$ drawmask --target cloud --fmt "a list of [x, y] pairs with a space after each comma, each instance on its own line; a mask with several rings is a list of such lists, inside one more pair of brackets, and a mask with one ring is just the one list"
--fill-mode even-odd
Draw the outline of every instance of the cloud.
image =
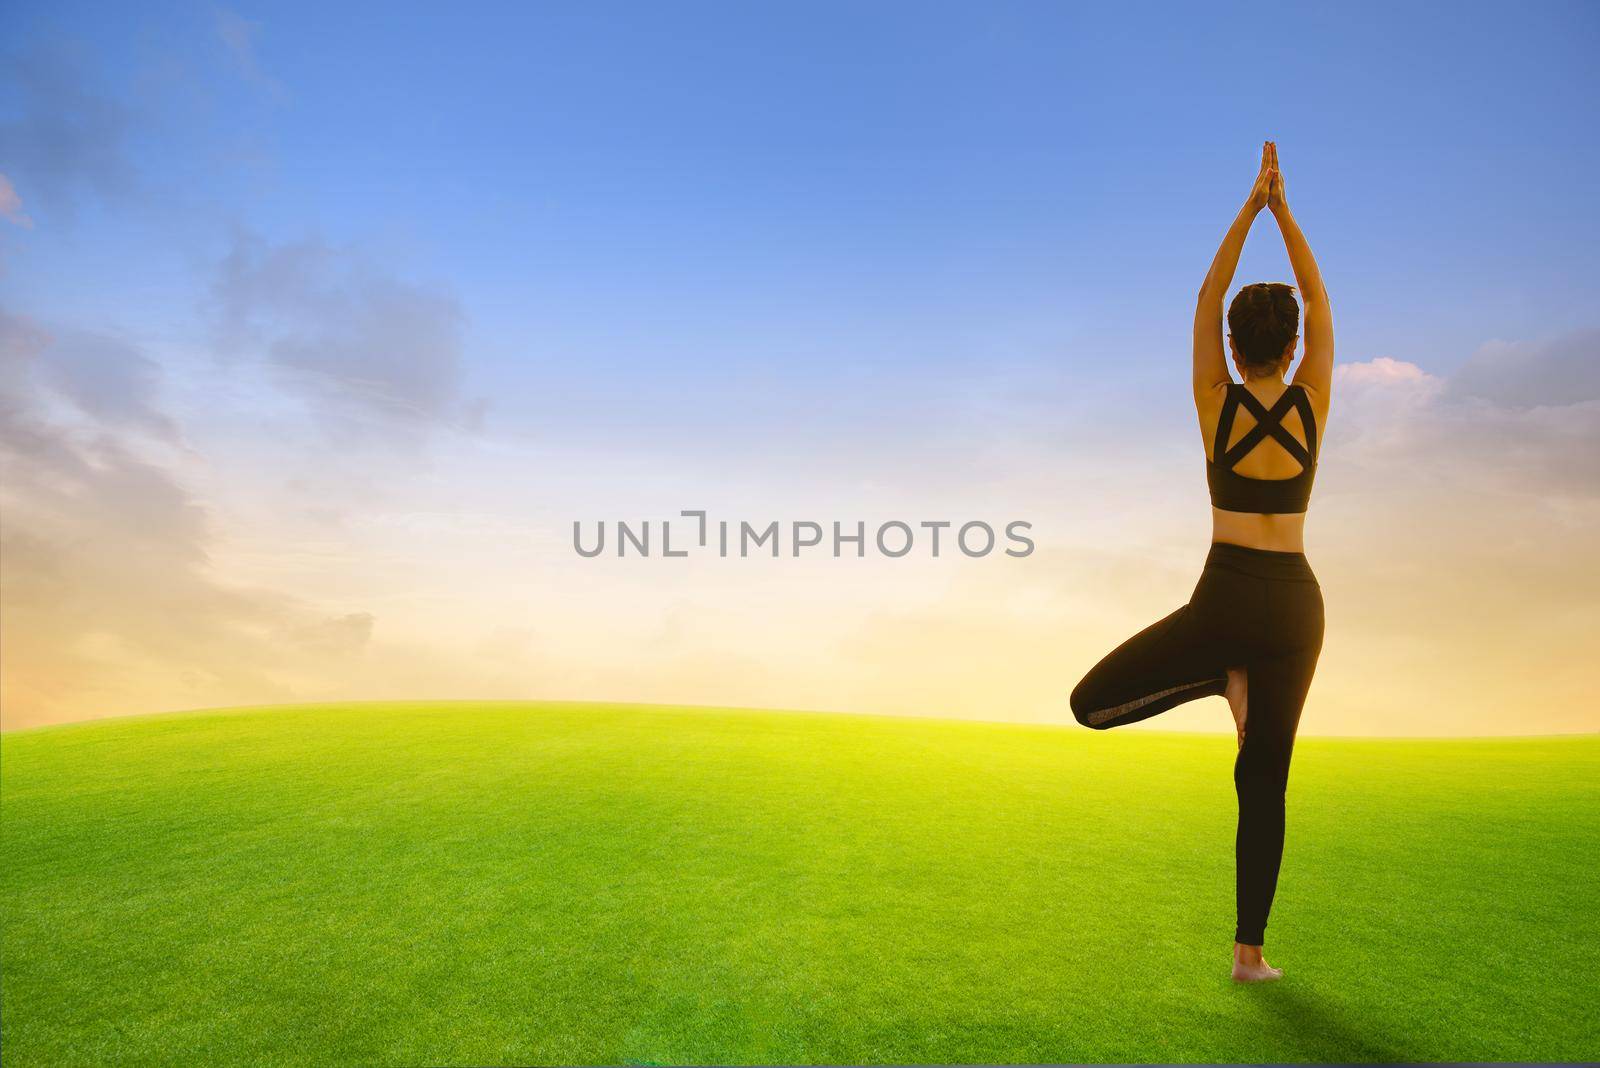
[[241, 78], [277, 97], [283, 96], [283, 86], [264, 72], [257, 53], [257, 40], [263, 28], [262, 22], [246, 19], [232, 10], [220, 8], [214, 12], [213, 25], [228, 57]]
[[0, 314], [0, 610], [4, 616], [5, 657], [0, 662], [0, 701], [7, 727], [152, 709], [294, 697], [331, 659], [358, 657], [373, 630], [372, 616], [360, 612], [330, 619], [310, 605], [274, 593], [231, 585], [215, 575], [211, 557], [216, 538], [211, 512], [186, 486], [180, 470], [187, 457], [173, 421], [157, 407], [159, 370], [126, 343], [91, 335], [55, 335], [19, 316]]
[[1340, 384], [1357, 386], [1436, 383], [1437, 379], [1414, 364], [1384, 356], [1379, 356], [1370, 361], [1342, 364], [1335, 368], [1335, 380]]
[[1455, 373], [1439, 378], [1412, 364], [1386, 357], [1341, 366], [1336, 373], [1333, 423], [1329, 437], [1367, 477], [1387, 483], [1423, 475], [1437, 484], [1475, 493], [1517, 497], [1600, 499], [1600, 363], [1600, 331], [1585, 330], [1544, 342], [1491, 343], [1482, 347]]
[[[43, 341], [35, 357], [37, 380], [86, 414], [110, 426], [141, 431], [172, 442], [179, 439], [175, 423], [157, 407], [161, 374], [159, 366], [133, 345], [114, 336], [71, 329], [48, 334], [23, 324], [15, 327], [18, 337], [33, 335]], [[8, 318], [0, 312], [0, 323]]]
[[482, 409], [462, 399], [462, 334], [466, 317], [453, 297], [401, 280], [352, 253], [312, 239], [275, 245], [241, 232], [215, 274], [209, 300], [218, 347], [225, 354], [260, 358], [277, 371], [283, 385], [307, 401], [329, 429], [346, 440], [376, 435], [388, 439], [417, 435], [440, 425], [472, 426]]
[[1600, 400], [1600, 330], [1585, 330], [1544, 342], [1516, 342], [1494, 341], [1484, 345], [1450, 377], [1450, 391], [1454, 396], [1479, 398], [1500, 405], [1521, 408], [1570, 405], [1579, 402]]
[[24, 211], [22, 201], [11, 181], [4, 173], [0, 173], [0, 216], [15, 225], [27, 228], [33, 227], [33, 221]]
[[21, 102], [20, 115], [0, 123], [0, 164], [10, 177], [5, 184], [11, 198], [21, 201], [11, 183], [14, 178], [49, 215], [69, 222], [81, 200], [90, 195], [109, 200], [129, 193], [135, 186], [135, 173], [125, 151], [130, 117], [122, 105], [96, 92], [77, 63], [63, 53], [35, 51], [9, 59], [5, 65]]

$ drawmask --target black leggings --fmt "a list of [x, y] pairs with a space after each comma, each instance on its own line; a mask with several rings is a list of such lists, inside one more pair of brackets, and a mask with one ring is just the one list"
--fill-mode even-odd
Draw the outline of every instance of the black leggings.
[[1294, 738], [1324, 637], [1324, 609], [1320, 587], [1304, 554], [1261, 550], [1215, 541], [1189, 603], [1126, 641], [1100, 661], [1073, 690], [1070, 704], [1079, 723], [1101, 730], [1146, 719], [1187, 701], [1224, 693], [1228, 668], [1247, 670], [1247, 716], [1244, 740], [1233, 770], [1240, 812], [1236, 838], [1236, 942], [1261, 946], [1283, 851], [1285, 793]]

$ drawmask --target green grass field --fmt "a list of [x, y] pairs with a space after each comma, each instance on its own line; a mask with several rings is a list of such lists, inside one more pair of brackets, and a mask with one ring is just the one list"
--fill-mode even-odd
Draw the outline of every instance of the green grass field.
[[4, 1061], [11, 1066], [107, 1062], [605, 1063], [1568, 1060], [1600, 1058], [1600, 735], [1514, 740], [1380, 741], [1300, 739], [1289, 789], [1289, 846], [1268, 937], [1268, 956], [1288, 972], [1280, 984], [1238, 988], [1226, 978], [1232, 933], [1233, 737], [830, 715], [595, 705], [384, 703], [187, 713], [9, 733], [0, 738], [0, 883]]

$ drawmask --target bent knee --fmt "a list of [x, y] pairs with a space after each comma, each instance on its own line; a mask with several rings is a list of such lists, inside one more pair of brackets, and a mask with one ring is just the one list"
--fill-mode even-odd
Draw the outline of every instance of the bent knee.
[[1080, 682], [1073, 690], [1069, 698], [1069, 704], [1075, 718], [1081, 725], [1092, 727], [1098, 726], [1091, 722], [1089, 716], [1096, 706], [1091, 702], [1089, 694], [1085, 685], [1086, 680]]
[[1075, 718], [1081, 725], [1098, 730], [1104, 730], [1112, 726], [1114, 717], [1107, 714], [1113, 703], [1106, 700], [1103, 694], [1096, 693], [1093, 687], [1088, 686], [1086, 678], [1075, 687], [1070, 696], [1069, 703]]

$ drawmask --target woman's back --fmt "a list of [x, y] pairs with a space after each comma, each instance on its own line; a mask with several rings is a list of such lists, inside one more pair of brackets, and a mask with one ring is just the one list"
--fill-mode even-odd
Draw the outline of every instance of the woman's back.
[[1196, 396], [1213, 504], [1213, 540], [1275, 551], [1302, 552], [1306, 503], [1316, 471], [1316, 458], [1327, 411], [1326, 394], [1299, 382], [1286, 383], [1271, 375], [1239, 382], [1227, 381]]

